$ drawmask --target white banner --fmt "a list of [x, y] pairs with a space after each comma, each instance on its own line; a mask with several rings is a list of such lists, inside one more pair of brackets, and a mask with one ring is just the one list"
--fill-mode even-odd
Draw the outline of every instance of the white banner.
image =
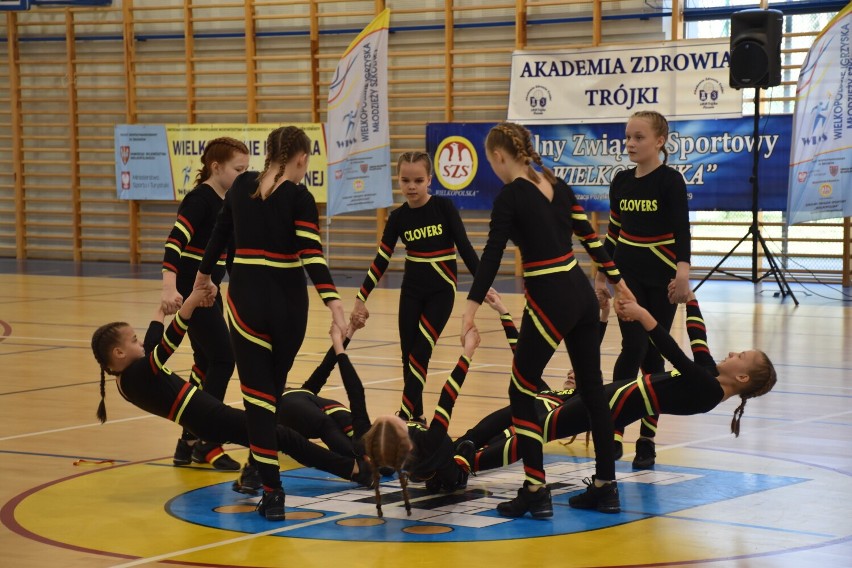
[[513, 52], [508, 119], [527, 124], [562, 124], [626, 122], [629, 115], [638, 110], [656, 110], [671, 120], [741, 117], [742, 113], [742, 95], [729, 86], [729, 40], [685, 40], [673, 42], [549, 51], [525, 50]]
[[327, 133], [328, 149], [328, 217], [346, 212], [387, 207], [393, 203], [390, 167], [390, 146], [387, 86], [387, 52], [390, 11], [386, 8], [353, 41], [341, 58], [329, 88]]
[[788, 225], [812, 220], [852, 216], [852, 44], [849, 39], [852, 26], [852, 4], [849, 4], [829, 23], [811, 47], [800, 71], [793, 121], [788, 198]]

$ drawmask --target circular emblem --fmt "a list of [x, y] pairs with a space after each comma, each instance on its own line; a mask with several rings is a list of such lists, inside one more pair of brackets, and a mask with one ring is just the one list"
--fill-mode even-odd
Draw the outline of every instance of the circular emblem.
[[469, 185], [476, 175], [478, 164], [478, 156], [474, 145], [466, 138], [459, 136], [452, 136], [444, 139], [439, 145], [436, 152], [436, 174], [441, 185], [446, 189], [456, 191], [463, 189]]
[[831, 184], [827, 183], [822, 183], [819, 188], [819, 193], [821, 197], [826, 198], [831, 196], [833, 192], [833, 188]]
[[705, 78], [699, 82], [694, 90], [694, 94], [697, 98], [700, 106], [705, 109], [710, 109], [715, 108], [718, 104], [719, 97], [724, 93], [724, 87], [718, 80], [711, 78]]

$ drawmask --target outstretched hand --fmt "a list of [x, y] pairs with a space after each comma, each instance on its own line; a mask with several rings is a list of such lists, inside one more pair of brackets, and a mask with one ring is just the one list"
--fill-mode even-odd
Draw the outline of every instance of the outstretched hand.
[[689, 280], [685, 278], [675, 278], [669, 281], [667, 289], [669, 302], [673, 304], [685, 303], [685, 302], [689, 301], [689, 295], [691, 292], [689, 285]]
[[350, 316], [350, 321], [353, 319], [357, 319], [362, 327], [366, 324], [366, 320], [368, 319], [370, 315], [365, 303], [361, 299], [356, 299], [352, 310]]
[[218, 287], [212, 281], [211, 276], [198, 272], [193, 287], [193, 291], [198, 290], [204, 291], [209, 296], [210, 306], [215, 299], [218, 293]]
[[625, 321], [637, 321], [641, 323], [646, 327], [645, 324], [650, 322], [654, 319], [647, 310], [636, 302], [635, 300], [619, 300], [617, 311], [620, 318]]
[[345, 352], [344, 345], [345, 334], [336, 323], [332, 322], [330, 326], [329, 334], [332, 340], [333, 347], [336, 354], [340, 354]]
[[492, 287], [486, 295], [484, 300], [486, 304], [500, 314], [500, 315], [508, 313], [508, 311], [505, 305], [502, 301], [501, 295]]
[[464, 349], [464, 355], [469, 358], [472, 358], [475, 351], [481, 342], [481, 338], [476, 327], [471, 327], [462, 338], [462, 342]]
[[168, 289], [164, 288], [161, 294], [161, 309], [165, 315], [171, 315], [177, 312], [183, 304], [183, 296], [174, 288]]

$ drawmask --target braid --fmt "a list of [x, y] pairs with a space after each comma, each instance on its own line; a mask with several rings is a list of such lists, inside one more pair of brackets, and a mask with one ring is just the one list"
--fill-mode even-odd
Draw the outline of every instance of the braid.
[[400, 436], [399, 431], [389, 420], [378, 419], [363, 437], [364, 451], [373, 467], [373, 476], [377, 514], [379, 518], [383, 518], [379, 477], [379, 468], [386, 466], [393, 467], [399, 474], [400, 483], [403, 489], [407, 513], [411, 514], [409, 501], [407, 493], [407, 474], [403, 469], [411, 451], [411, 442], [408, 435]]
[[120, 330], [125, 327], [129, 327], [127, 323], [123, 322], [113, 322], [100, 327], [93, 333], [91, 344], [93, 354], [100, 367], [100, 389], [101, 399], [96, 414], [101, 423], [105, 422], [107, 417], [105, 406], [105, 373], [114, 376], [119, 376], [119, 373], [112, 371], [109, 367], [109, 362], [110, 352], [118, 343], [120, 339]]
[[376, 506], [378, 518], [383, 518], [383, 514], [381, 506], [380, 479], [379, 480], [380, 475], [378, 469], [379, 468], [373, 468], [373, 485], [375, 493]]
[[247, 146], [242, 142], [236, 139], [229, 137], [220, 137], [207, 142], [201, 156], [202, 167], [198, 171], [195, 180], [195, 185], [199, 184], [211, 176], [211, 164], [215, 162], [222, 163], [229, 161], [235, 154], [239, 153], [247, 155], [250, 153]]
[[526, 127], [513, 123], [504, 122], [493, 127], [486, 140], [486, 147], [492, 149], [499, 147], [506, 151], [514, 158], [524, 163], [527, 167], [527, 175], [534, 183], [538, 183], [541, 178], [539, 174], [532, 165], [534, 163], [540, 166], [546, 180], [552, 184], [556, 183], [557, 179], [554, 173], [544, 165], [540, 155], [534, 149], [531, 133]]
[[731, 432], [738, 438], [740, 431], [740, 421], [742, 416], [744, 412], [744, 409], [748, 399], [743, 397], [739, 406], [735, 409], [733, 418], [731, 424]]
[[756, 367], [750, 371], [748, 385], [744, 391], [740, 393], [741, 401], [740, 405], [735, 409], [733, 418], [731, 424], [731, 432], [738, 438], [740, 429], [740, 421], [742, 417], [747, 400], [752, 398], [756, 398], [769, 392], [777, 382], [777, 374], [772, 363], [764, 352], [758, 351], [761, 358]]
[[408, 484], [408, 473], [400, 470], [399, 479], [402, 490], [406, 511], [408, 516], [411, 516], [411, 505], [407, 486]]
[[[268, 135], [266, 145], [266, 154], [263, 170], [257, 178], [258, 182], [268, 173], [273, 162], [279, 163], [279, 167], [273, 181], [273, 187], [277, 184], [284, 174], [287, 163], [295, 156], [300, 153], [311, 154], [311, 140], [302, 129], [295, 126], [287, 126], [275, 129]], [[260, 185], [250, 197], [255, 198], [261, 195]]]

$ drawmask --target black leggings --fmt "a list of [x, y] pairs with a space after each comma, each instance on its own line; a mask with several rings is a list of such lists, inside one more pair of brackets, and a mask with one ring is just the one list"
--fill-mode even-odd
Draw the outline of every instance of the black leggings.
[[[641, 368], [643, 374], [651, 374], [664, 371], [664, 359], [650, 341], [648, 334], [639, 322], [626, 322], [620, 319], [618, 321], [622, 336], [622, 349], [616, 361], [613, 372], [613, 381], [635, 380]], [[622, 272], [623, 278], [635, 296], [638, 304], [646, 309], [658, 322], [663, 329], [670, 331], [678, 305], [669, 302], [667, 284], [653, 285], [646, 284], [629, 273]], [[659, 415], [653, 415], [641, 419], [640, 436], [655, 437]]]
[[193, 373], [201, 382], [191, 381], [216, 399], [223, 401], [235, 367], [235, 362], [227, 325], [224, 318], [222, 297], [219, 293], [213, 306], [206, 308], [195, 308], [188, 330], [189, 339], [193, 350], [194, 367]]
[[258, 466], [265, 490], [281, 488], [277, 455], [279, 449], [275, 435], [278, 402], [294, 360], [302, 344], [307, 326], [308, 304], [306, 285], [287, 287], [278, 286], [264, 274], [257, 274], [257, 278], [233, 278], [229, 290], [228, 306], [231, 335], [247, 418], [252, 455]]
[[400, 414], [404, 418], [418, 418], [424, 414], [422, 399], [422, 395], [434, 346], [443, 330], [452, 312], [455, 296], [454, 290], [448, 286], [444, 286], [438, 291], [418, 291], [412, 286], [407, 286], [400, 294], [398, 321], [402, 357], [404, 384]]
[[[199, 390], [190, 399], [180, 418], [180, 424], [201, 439], [220, 444], [228, 442], [250, 447], [247, 413], [228, 406]], [[340, 455], [312, 443], [296, 431], [280, 425], [274, 425], [270, 433], [275, 440], [278, 450], [288, 455], [303, 465], [319, 469], [349, 480], [354, 466], [353, 456]]]
[[543, 437], [536, 406], [536, 394], [547, 386], [541, 378], [544, 369], [560, 342], [564, 340], [575, 374], [578, 393], [590, 415], [596, 456], [596, 476], [602, 480], [615, 480], [613, 429], [608, 405], [604, 394], [600, 362], [599, 317], [598, 305], [592, 286], [578, 267], [566, 272], [526, 279], [526, 305], [513, 363], [509, 393], [514, 425], [518, 440], [518, 451], [524, 462], [525, 479], [531, 483], [545, 483], [543, 463]]

